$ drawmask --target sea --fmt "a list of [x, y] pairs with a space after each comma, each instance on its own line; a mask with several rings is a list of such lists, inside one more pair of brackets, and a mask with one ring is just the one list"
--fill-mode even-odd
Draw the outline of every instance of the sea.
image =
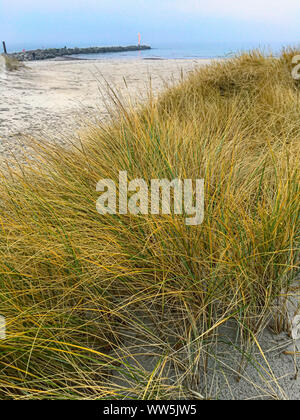
[[[158, 59], [175, 59], [226, 58], [247, 51], [255, 49], [259, 49], [267, 53], [279, 54], [283, 47], [288, 46], [299, 46], [299, 42], [294, 41], [262, 43], [256, 42], [240, 42], [242, 41], [228, 42], [200, 42], [192, 44], [184, 43], [172, 43], [166, 44], [146, 43], [151, 46], [151, 50], [137, 51], [132, 51], [117, 53], [93, 54], [88, 54], [76, 55], [77, 58], [88, 59], [99, 59], [103, 60], [112, 58], [119, 59], [125, 58]], [[80, 47], [103, 46], [111, 46], [94, 41], [90, 43], [66, 44], [59, 45], [47, 44], [40, 42], [25, 44], [7, 44], [8, 52], [12, 52], [42, 48], [62, 48], [66, 46], [69, 48]], [[120, 45], [125, 46], [130, 44], [114, 43], [114, 46]]]

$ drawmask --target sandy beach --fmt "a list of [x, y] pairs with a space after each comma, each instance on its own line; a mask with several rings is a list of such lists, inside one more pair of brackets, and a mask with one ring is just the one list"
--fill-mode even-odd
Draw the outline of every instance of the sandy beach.
[[0, 72], [0, 96], [1, 100], [0, 109], [0, 153], [2, 157], [8, 156], [11, 151], [18, 154], [20, 150], [19, 144], [16, 140], [23, 135], [42, 136], [46, 138], [55, 138], [63, 143], [63, 139], [69, 132], [73, 134], [80, 126], [83, 121], [97, 119], [104, 119], [107, 115], [106, 103], [108, 98], [106, 82], [116, 90], [125, 100], [130, 97], [132, 101], [143, 101], [147, 96], [151, 79], [151, 84], [154, 94], [158, 92], [168, 83], [174, 83], [197, 66], [209, 64], [212, 60], [153, 60], [131, 59], [107, 59], [103, 60], [51, 60], [26, 63], [26, 68], [13, 72]]

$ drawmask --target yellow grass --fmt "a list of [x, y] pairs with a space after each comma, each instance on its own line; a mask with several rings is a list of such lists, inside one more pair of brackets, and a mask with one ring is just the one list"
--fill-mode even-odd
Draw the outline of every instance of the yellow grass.
[[24, 67], [24, 64], [16, 59], [16, 58], [10, 56], [5, 54], [2, 54], [2, 58], [3, 56], [5, 60], [6, 69], [9, 71], [14, 71], [18, 70], [23, 67]]
[[[81, 135], [80, 143], [68, 149], [34, 142], [36, 162], [3, 169], [0, 190], [1, 237], [0, 242], [0, 311], [7, 321], [7, 339], [0, 342], [0, 398], [35, 398], [121, 398], [127, 395], [137, 398], [191, 398], [199, 395], [199, 384], [219, 328], [230, 319], [236, 320], [244, 343], [256, 336], [268, 320], [277, 297], [295, 278], [299, 253], [299, 186], [300, 138], [298, 86], [291, 76], [291, 60], [296, 51], [286, 50], [280, 58], [266, 57], [257, 51], [197, 70], [184, 81], [137, 111], [123, 107], [111, 93], [117, 105], [113, 119], [108, 124], [90, 127]], [[136, 216], [130, 215], [100, 216], [96, 210], [96, 183], [105, 177], [117, 181], [119, 170], [127, 170], [129, 179], [177, 178], [205, 178], [205, 219], [201, 226], [186, 226], [182, 216]], [[155, 364], [147, 369], [140, 363], [138, 354], [149, 351]]]

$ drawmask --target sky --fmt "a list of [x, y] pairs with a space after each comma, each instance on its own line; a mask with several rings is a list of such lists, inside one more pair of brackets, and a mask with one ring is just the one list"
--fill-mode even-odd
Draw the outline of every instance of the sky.
[[200, 42], [231, 42], [236, 41], [268, 43], [276, 42], [289, 43], [300, 42], [300, 0], [294, 0], [109, 0], [0, 0], [0, 41], [5, 40], [11, 46], [61, 46], [120, 45], [137, 44], [138, 32], [142, 34], [142, 42], [149, 45], [180, 44], [196, 44]]

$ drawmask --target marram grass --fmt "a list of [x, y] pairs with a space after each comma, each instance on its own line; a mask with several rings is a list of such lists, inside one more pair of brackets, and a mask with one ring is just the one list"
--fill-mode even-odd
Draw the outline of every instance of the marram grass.
[[26, 66], [20, 61], [19, 61], [15, 58], [5, 54], [1, 54], [0, 57], [3, 57], [4, 59], [5, 67], [7, 71], [16, 71], [20, 69], [20, 68], [24, 68]]
[[[203, 396], [200, 392], [208, 361], [217, 342], [218, 329], [229, 320], [235, 320], [245, 346], [264, 328], [283, 289], [287, 292], [295, 277], [299, 252], [299, 164], [300, 160], [299, 87], [291, 76], [291, 59], [298, 51], [285, 50], [280, 58], [266, 57], [259, 52], [254, 52], [198, 69], [180, 84], [167, 90], [157, 99], [150, 98], [148, 105], [133, 110], [119, 104], [111, 122], [87, 128], [69, 148], [33, 142], [35, 161], [3, 168], [0, 189], [1, 238], [0, 243], [0, 311], [7, 321], [7, 339], [0, 341], [0, 399], [32, 399], [179, 398], [215, 398], [212, 388]], [[100, 216], [96, 210], [96, 183], [104, 177], [117, 181], [119, 170], [126, 170], [129, 178], [205, 178], [205, 217], [202, 226], [186, 226], [181, 216], [136, 216], [128, 215]], [[147, 367], [141, 360], [147, 356]]]

